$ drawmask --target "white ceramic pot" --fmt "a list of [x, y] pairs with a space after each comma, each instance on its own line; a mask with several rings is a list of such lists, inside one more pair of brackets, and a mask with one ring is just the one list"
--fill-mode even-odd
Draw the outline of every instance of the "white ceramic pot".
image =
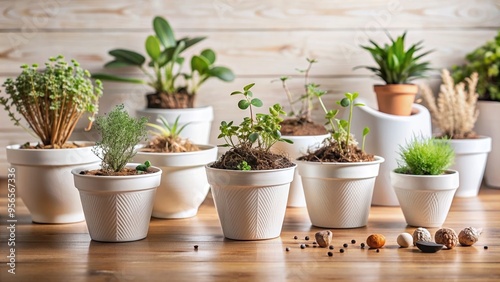
[[495, 188], [500, 188], [500, 175], [499, 171], [500, 165], [500, 132], [499, 128], [500, 120], [500, 102], [492, 101], [478, 101], [477, 106], [479, 111], [479, 115], [474, 129], [477, 134], [488, 136], [492, 137], [491, 151], [488, 156], [486, 167], [484, 175], [486, 185]]
[[[80, 172], [84, 170], [91, 170], [100, 168], [98, 164], [93, 166], [82, 167], [71, 170], [74, 178], [74, 183], [79, 192], [90, 236], [94, 241], [111, 242], [123, 242], [141, 240], [147, 236], [149, 225], [156, 189], [160, 183], [162, 170], [156, 167], [151, 167], [156, 172], [147, 174], [126, 176], [107, 176], [81, 175]], [[135, 167], [139, 164], [128, 164], [127, 167]]]
[[488, 155], [491, 149], [491, 137], [481, 136], [479, 138], [473, 139], [453, 139], [449, 140], [455, 152], [455, 163], [450, 169], [455, 170], [459, 172], [459, 187], [455, 194], [456, 197], [472, 197], [477, 196], [481, 185]]
[[443, 175], [410, 175], [391, 172], [391, 182], [397, 196], [406, 221], [408, 225], [419, 227], [438, 227], [442, 226], [446, 218], [450, 208], [456, 191], [459, 185], [459, 172], [452, 170], [447, 170]]
[[365, 226], [367, 224], [375, 181], [378, 174], [380, 165], [384, 160], [382, 157], [376, 156], [375, 161], [369, 162], [342, 163], [297, 161], [299, 173], [301, 176], [304, 189], [307, 208], [311, 222], [314, 226], [326, 228], [353, 228]]
[[237, 240], [258, 240], [275, 238], [280, 236], [285, 214], [290, 183], [293, 179], [295, 166], [288, 168], [275, 170], [253, 171], [244, 171], [228, 170], [211, 168], [210, 164], [206, 166], [208, 181], [211, 186], [214, 201], [222, 228], [223, 233], [226, 238]]
[[183, 138], [187, 138], [192, 142], [198, 144], [209, 144], [210, 131], [213, 118], [213, 106], [207, 106], [203, 107], [180, 109], [147, 109], [137, 110], [137, 115], [147, 117], [151, 123], [157, 123], [157, 119], [161, 116], [167, 120], [171, 124], [175, 123], [176, 118], [180, 116], [178, 123], [180, 127], [189, 123], [179, 135]]
[[143, 163], [148, 160], [154, 165], [159, 167], [163, 172], [160, 185], [157, 190], [155, 198], [152, 216], [159, 218], [184, 218], [196, 216], [199, 207], [205, 199], [208, 193], [210, 187], [207, 180], [205, 165], [216, 160], [217, 154], [217, 147], [212, 145], [197, 145], [202, 150], [198, 151], [181, 153], [154, 153], [138, 151], [133, 160], [138, 163]]
[[[278, 142], [273, 145], [271, 149], [273, 152], [282, 153], [288, 156], [291, 160], [295, 160], [299, 157], [303, 155], [307, 154], [308, 150], [312, 150], [317, 149], [325, 138], [329, 137], [329, 133], [324, 135], [304, 136], [282, 136], [283, 138], [288, 139], [293, 141], [293, 145], [285, 142]], [[305, 207], [306, 203], [300, 175], [298, 174], [298, 170], [295, 170], [294, 180], [291, 182], [287, 205], [289, 207]]]
[[15, 145], [7, 146], [7, 160], [15, 170], [15, 183], [19, 198], [20, 196], [31, 214], [32, 222], [41, 223], [67, 223], [80, 222], [85, 220], [78, 192], [75, 188], [71, 174], [72, 169], [86, 165], [93, 164], [97, 164], [101, 161], [93, 154], [91, 150], [94, 143], [86, 142], [75, 142], [87, 147], [67, 149], [19, 149], [20, 145]]
[[[369, 106], [355, 107], [351, 130], [355, 136], [362, 136], [363, 128], [368, 127], [372, 130], [366, 137], [365, 151], [385, 158], [385, 162], [381, 164], [379, 175], [376, 179], [372, 201], [372, 205], [394, 206], [398, 206], [399, 203], [394, 191], [391, 187], [390, 176], [390, 172], [398, 167], [397, 160], [399, 157], [399, 147], [404, 145], [415, 136], [432, 137], [431, 124], [431, 119], [429, 111], [423, 106], [418, 104], [414, 104], [411, 116], [399, 116], [383, 113]], [[365, 100], [357, 98], [356, 102], [367, 104]]]

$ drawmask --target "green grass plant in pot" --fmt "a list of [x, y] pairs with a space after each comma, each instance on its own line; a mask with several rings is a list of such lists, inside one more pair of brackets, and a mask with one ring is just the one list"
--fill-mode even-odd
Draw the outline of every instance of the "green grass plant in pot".
[[407, 49], [405, 44], [406, 36], [406, 32], [394, 39], [389, 36], [391, 43], [382, 45], [370, 40], [371, 45], [360, 46], [370, 53], [377, 65], [378, 66], [359, 66], [354, 69], [365, 68], [372, 72], [378, 77], [385, 82], [385, 85], [374, 85], [374, 91], [376, 92], [379, 111], [386, 113], [395, 115], [408, 116], [411, 114], [413, 102], [418, 91], [418, 86], [410, 83], [413, 80], [426, 77], [426, 73], [430, 70], [429, 66], [430, 62], [422, 61], [423, 57], [432, 51], [420, 52], [423, 48], [422, 41], [411, 45]]
[[459, 173], [448, 168], [453, 164], [455, 155], [453, 149], [447, 140], [439, 139], [415, 137], [405, 145], [400, 148], [400, 158], [398, 168], [391, 172], [391, 183], [394, 188], [406, 221], [408, 225], [422, 227], [438, 227], [442, 226], [446, 218], [452, 203], [454, 195], [459, 185]]
[[[31, 66], [21, 65], [22, 71], [15, 79], [8, 78], [4, 83], [5, 93], [0, 96], [0, 103], [8, 114], [14, 124], [21, 127], [33, 135], [39, 141], [7, 146], [7, 161], [13, 166], [9, 172], [16, 175], [16, 186], [18, 194], [23, 200], [31, 214], [33, 221], [39, 223], [69, 223], [83, 221], [84, 217], [78, 194], [73, 184], [70, 173], [71, 169], [88, 164], [96, 164], [100, 160], [90, 152], [93, 144], [89, 142], [69, 141], [77, 123], [84, 115], [89, 115], [89, 124], [86, 130], [90, 130], [94, 116], [98, 110], [98, 101], [102, 94], [102, 86], [100, 81], [92, 83], [89, 72], [81, 68], [78, 62], [73, 60], [68, 64], [62, 55], [48, 59], [43, 69], [36, 64]], [[27, 126], [23, 125], [26, 121]]]

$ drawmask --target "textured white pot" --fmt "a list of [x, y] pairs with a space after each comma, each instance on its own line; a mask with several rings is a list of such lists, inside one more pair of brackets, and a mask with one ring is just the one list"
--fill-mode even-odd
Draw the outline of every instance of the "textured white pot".
[[210, 164], [206, 166], [208, 181], [211, 186], [213, 197], [218, 214], [224, 236], [227, 238], [237, 240], [258, 240], [275, 238], [280, 236], [285, 214], [290, 183], [293, 178], [295, 166], [288, 168], [275, 170], [255, 171], [245, 171], [227, 170], [211, 168]]
[[441, 175], [410, 175], [391, 172], [391, 182], [397, 196], [406, 221], [408, 225], [419, 227], [440, 227], [444, 223], [450, 208], [456, 191], [459, 185], [459, 173], [453, 170], [449, 170]]
[[180, 116], [178, 123], [180, 127], [189, 123], [180, 134], [181, 137], [189, 139], [192, 142], [198, 144], [208, 144], [210, 135], [211, 124], [213, 119], [213, 106], [207, 106], [203, 107], [180, 109], [147, 109], [137, 110], [137, 115], [147, 117], [151, 123], [156, 123], [159, 116], [163, 117], [171, 124], [175, 123], [176, 118]]
[[375, 181], [378, 174], [380, 165], [384, 160], [382, 157], [376, 156], [373, 162], [339, 163], [328, 162], [323, 163], [317, 162], [297, 161], [299, 173], [301, 175], [307, 204], [307, 208], [311, 222], [315, 226], [326, 228], [353, 228], [365, 226], [367, 224]]
[[491, 151], [488, 156], [486, 167], [484, 175], [486, 185], [491, 187], [500, 188], [500, 175], [499, 171], [500, 165], [500, 132], [499, 128], [500, 120], [500, 102], [490, 101], [478, 101], [477, 106], [479, 111], [479, 115], [474, 128], [475, 132], [481, 135], [490, 136], [492, 139]]
[[[91, 238], [96, 241], [109, 242], [123, 242], [139, 240], [147, 236], [149, 225], [156, 189], [160, 183], [162, 171], [156, 167], [152, 167], [156, 172], [148, 174], [125, 176], [102, 176], [84, 175], [78, 174], [84, 170], [89, 170], [98, 169], [100, 165], [91, 165], [93, 166], [82, 167], [71, 170], [74, 178], [74, 184], [79, 191], [87, 225]], [[127, 167], [135, 167], [139, 164], [128, 164]]]
[[454, 149], [455, 153], [455, 162], [451, 169], [459, 172], [459, 187], [455, 194], [456, 197], [472, 197], [477, 196], [481, 185], [488, 155], [491, 149], [491, 137], [482, 136], [476, 139], [453, 139], [449, 140], [451, 145]]
[[[293, 145], [285, 142], [278, 142], [273, 145], [271, 149], [273, 152], [282, 153], [288, 156], [292, 161], [303, 155], [307, 153], [309, 149], [317, 149], [321, 144], [323, 140], [329, 136], [329, 134], [323, 134], [325, 135], [303, 136], [282, 136], [283, 138], [288, 139], [293, 141]], [[287, 207], [305, 207], [306, 203], [301, 178], [296, 169], [294, 178], [290, 185], [290, 190], [288, 198]]]
[[202, 150], [198, 151], [181, 153], [151, 153], [138, 151], [134, 158], [134, 162], [143, 163], [148, 160], [163, 171], [161, 178], [161, 183], [157, 190], [154, 203], [152, 215], [159, 218], [184, 218], [196, 216], [199, 207], [205, 199], [208, 193], [210, 187], [207, 180], [205, 165], [216, 160], [217, 154], [217, 147], [212, 145], [197, 145]]
[[[365, 151], [369, 152], [384, 158], [385, 162], [381, 164], [379, 175], [376, 179], [372, 201], [372, 205], [395, 206], [400, 205], [394, 191], [391, 187], [390, 176], [390, 172], [397, 167], [397, 160], [399, 156], [399, 146], [403, 146], [415, 136], [431, 137], [432, 133], [431, 128], [431, 119], [429, 111], [424, 106], [414, 103], [412, 116], [399, 116], [383, 113], [369, 106], [355, 107], [351, 130], [355, 136], [362, 136], [363, 128], [368, 127], [372, 130], [366, 137]], [[357, 99], [356, 102], [367, 104], [365, 100]]]
[[7, 160], [15, 170], [16, 187], [19, 196], [20, 196], [30, 212], [33, 222], [42, 223], [67, 223], [80, 222], [85, 220], [78, 192], [75, 188], [71, 174], [72, 169], [86, 165], [93, 164], [97, 164], [101, 161], [93, 154], [91, 150], [93, 143], [85, 142], [75, 142], [88, 147], [83, 147], [71, 149], [19, 149], [20, 145], [15, 145], [7, 146]]

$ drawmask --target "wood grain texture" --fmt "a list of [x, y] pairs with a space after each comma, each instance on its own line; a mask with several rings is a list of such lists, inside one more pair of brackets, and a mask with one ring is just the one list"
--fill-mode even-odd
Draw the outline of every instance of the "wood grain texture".
[[[478, 243], [471, 247], [458, 247], [433, 254], [422, 253], [414, 247], [399, 249], [395, 240], [400, 232], [412, 232], [416, 228], [406, 226], [400, 207], [372, 207], [367, 227], [343, 230], [333, 230], [333, 256], [328, 258], [326, 249], [313, 247], [312, 240], [304, 241], [305, 236], [313, 237], [318, 228], [311, 226], [305, 208], [288, 208], [281, 236], [276, 239], [260, 241], [236, 241], [224, 239], [212, 199], [208, 197], [196, 217], [179, 220], [151, 219], [148, 237], [140, 241], [120, 244], [91, 242], [85, 223], [55, 225], [33, 224], [26, 208], [18, 198], [16, 234], [16, 276], [6, 273], [7, 232], [2, 232], [0, 236], [0, 276], [2, 281], [31, 281], [35, 280], [52, 281], [207, 281], [332, 281], [499, 281], [500, 274], [500, 190], [482, 187], [479, 197], [455, 199], [444, 225], [458, 231], [467, 226], [483, 227], [484, 231]], [[372, 233], [383, 233], [388, 241], [378, 254], [375, 250], [362, 249], [358, 246]], [[6, 207], [6, 180], [0, 182], [0, 206]], [[0, 208], [0, 228], [6, 229], [6, 208]], [[311, 246], [303, 250], [298, 246], [302, 243], [307, 243]], [[344, 243], [349, 243], [342, 255], [339, 250]], [[349, 244], [352, 239], [357, 240], [356, 244]], [[195, 251], [193, 245], [199, 245], [199, 250]], [[430, 228], [433, 235], [437, 228]], [[485, 245], [489, 246], [488, 250], [482, 249]]]

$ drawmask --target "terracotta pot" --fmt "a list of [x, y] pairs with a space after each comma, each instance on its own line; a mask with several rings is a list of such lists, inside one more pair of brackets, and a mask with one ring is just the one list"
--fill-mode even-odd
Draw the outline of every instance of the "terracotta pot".
[[389, 84], [387, 85], [375, 85], [374, 90], [377, 95], [377, 100], [379, 111], [384, 113], [402, 116], [407, 116], [411, 115], [413, 103], [416, 95], [418, 91], [418, 86], [413, 84]]

